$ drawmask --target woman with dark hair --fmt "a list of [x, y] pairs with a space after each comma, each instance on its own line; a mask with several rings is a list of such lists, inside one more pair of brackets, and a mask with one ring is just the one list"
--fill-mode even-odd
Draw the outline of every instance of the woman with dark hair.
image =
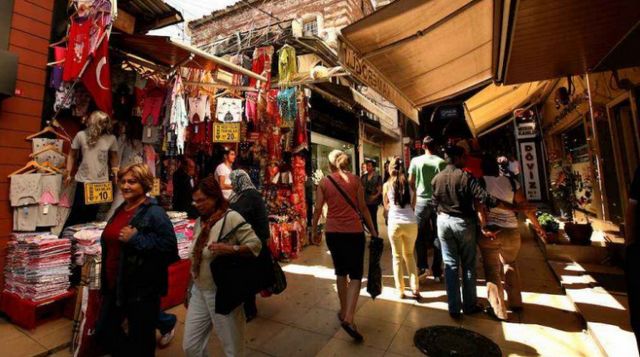
[[315, 232], [314, 241], [319, 244], [321, 240], [321, 236], [318, 230], [318, 222], [325, 203], [328, 205], [326, 229], [326, 242], [331, 254], [337, 279], [337, 290], [341, 308], [338, 317], [344, 330], [357, 342], [363, 341], [363, 337], [358, 331], [354, 323], [354, 317], [361, 286], [363, 274], [365, 244], [364, 223], [368, 226], [372, 237], [378, 237], [377, 233], [364, 198], [364, 188], [359, 177], [349, 172], [349, 156], [340, 150], [333, 150], [328, 156], [331, 173], [320, 181], [317, 191], [311, 232]]
[[185, 326], [183, 346], [186, 356], [207, 356], [207, 346], [212, 327], [216, 329], [216, 334], [222, 343], [225, 354], [230, 357], [244, 355], [244, 337], [246, 323], [241, 301], [231, 301], [218, 299], [223, 287], [216, 285], [213, 272], [210, 267], [213, 260], [222, 256], [257, 257], [260, 253], [262, 245], [260, 240], [238, 212], [229, 209], [229, 205], [223, 194], [217, 179], [211, 176], [199, 182], [193, 195], [194, 204], [200, 215], [194, 228], [195, 241], [192, 246], [190, 256], [192, 263], [191, 272], [194, 285], [191, 287]]
[[[153, 186], [153, 177], [145, 164], [136, 164], [124, 168], [118, 175], [119, 185], [125, 201], [117, 210], [105, 228], [101, 239], [102, 253], [101, 280], [102, 305], [96, 333], [104, 348], [113, 356], [154, 356], [156, 343], [155, 331], [160, 309], [160, 297], [166, 295], [168, 286], [168, 266], [179, 259], [175, 234], [170, 220], [155, 199], [146, 196]], [[128, 322], [128, 329], [126, 335], [122, 327], [125, 318]]]
[[[506, 172], [503, 176], [496, 158], [490, 157], [485, 157], [482, 162], [482, 170], [485, 176], [480, 180], [487, 192], [495, 199], [505, 203], [514, 208], [496, 207], [489, 208], [486, 214], [486, 228], [492, 233], [483, 235], [478, 242], [483, 259], [488, 295], [490, 306], [485, 309], [488, 315], [499, 320], [506, 320], [508, 316], [507, 311], [508, 309], [504, 299], [504, 291], [506, 287], [509, 307], [513, 311], [522, 310], [521, 285], [516, 261], [521, 245], [518, 219], [515, 211], [523, 210], [540, 234], [544, 234], [534, 213], [535, 209], [529, 205], [520, 187], [519, 183]], [[505, 287], [501, 284], [504, 279]]]
[[[270, 235], [268, 216], [266, 205], [261, 194], [256, 188], [247, 173], [243, 170], [238, 169], [231, 172], [230, 177], [233, 193], [230, 199], [230, 207], [241, 215], [250, 225], [263, 244], [259, 258], [261, 270], [260, 272], [265, 274], [265, 281], [270, 281], [268, 274], [273, 274], [271, 255], [267, 245]], [[244, 309], [247, 321], [250, 321], [256, 317], [257, 311], [255, 294], [244, 301]]]
[[389, 170], [390, 180], [383, 185], [383, 204], [388, 213], [388, 236], [391, 244], [395, 285], [401, 299], [406, 298], [405, 293], [403, 262], [406, 267], [406, 270], [409, 274], [412, 293], [417, 300], [422, 299], [419, 290], [418, 274], [414, 254], [414, 248], [418, 230], [417, 219], [414, 211], [415, 203], [415, 194], [410, 188], [409, 183], [404, 172], [403, 162], [398, 157], [394, 157], [389, 164]]

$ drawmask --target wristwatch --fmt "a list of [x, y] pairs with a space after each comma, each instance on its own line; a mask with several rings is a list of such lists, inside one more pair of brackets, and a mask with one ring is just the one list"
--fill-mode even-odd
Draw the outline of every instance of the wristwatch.
[[234, 252], [239, 252], [240, 248], [240, 246], [238, 245], [233, 245], [232, 248]]

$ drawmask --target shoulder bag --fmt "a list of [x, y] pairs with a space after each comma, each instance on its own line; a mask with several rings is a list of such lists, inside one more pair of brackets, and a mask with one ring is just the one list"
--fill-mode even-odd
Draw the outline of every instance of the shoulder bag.
[[367, 226], [363, 216], [361, 212], [351, 199], [335, 180], [334, 178], [329, 175], [327, 177], [338, 191], [341, 195], [347, 204], [356, 212], [363, 227], [363, 229], [366, 233], [370, 233]]

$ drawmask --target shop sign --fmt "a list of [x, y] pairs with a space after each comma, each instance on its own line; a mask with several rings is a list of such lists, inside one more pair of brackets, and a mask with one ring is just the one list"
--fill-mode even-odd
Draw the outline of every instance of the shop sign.
[[150, 195], [155, 197], [160, 196], [161, 183], [159, 178], [154, 178], [153, 183], [152, 189], [150, 193]]
[[106, 182], [104, 183], [85, 183], [85, 204], [89, 205], [94, 204], [108, 203], [113, 201], [113, 188], [111, 182]]
[[522, 161], [522, 168], [524, 179], [524, 190], [528, 200], [541, 200], [542, 198], [539, 170], [539, 166], [537, 156], [536, 142], [520, 142], [520, 149]]
[[518, 139], [527, 139], [536, 138], [537, 136], [537, 126], [535, 122], [526, 122], [524, 123], [519, 123], [518, 126]]
[[369, 87], [378, 93], [397, 107], [404, 114], [415, 122], [419, 124], [418, 112], [414, 105], [365, 59], [361, 57], [359, 53], [349, 45], [342, 38], [339, 42], [339, 52], [338, 50], [339, 61], [343, 68], [353, 75]]
[[235, 143], [240, 142], [241, 123], [213, 123], [213, 142], [220, 143]]

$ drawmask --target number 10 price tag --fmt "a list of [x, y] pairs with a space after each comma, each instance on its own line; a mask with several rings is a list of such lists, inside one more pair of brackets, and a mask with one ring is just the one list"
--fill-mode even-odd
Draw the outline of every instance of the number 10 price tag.
[[105, 183], [85, 183], [85, 204], [89, 205], [94, 204], [108, 203], [113, 201], [113, 188], [111, 182], [107, 182]]

